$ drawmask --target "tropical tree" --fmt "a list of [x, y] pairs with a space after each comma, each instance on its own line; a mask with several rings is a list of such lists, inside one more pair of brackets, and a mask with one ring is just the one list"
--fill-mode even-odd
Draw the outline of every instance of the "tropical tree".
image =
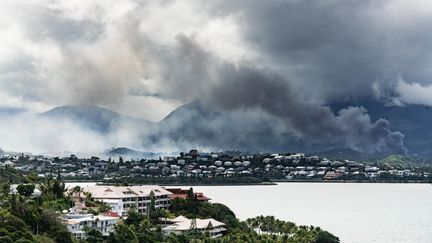
[[95, 229], [87, 227], [85, 227], [84, 230], [86, 232], [87, 236], [87, 243], [102, 243], [104, 242], [104, 238], [101, 232]]
[[115, 230], [110, 235], [108, 239], [108, 243], [123, 243], [127, 242], [125, 241], [126, 239], [128, 243], [137, 243], [139, 242], [137, 237], [135, 233], [135, 227], [133, 226], [129, 226], [125, 224], [119, 224], [115, 226]]
[[28, 197], [32, 195], [34, 191], [35, 187], [35, 185], [33, 184], [21, 184], [16, 187], [18, 193], [23, 196]]
[[145, 216], [144, 215], [139, 213], [134, 210], [129, 210], [128, 212], [128, 216], [124, 221], [125, 224], [129, 226], [135, 226], [135, 227], [139, 225], [145, 218]]
[[141, 242], [158, 242], [163, 241], [163, 236], [162, 231], [160, 225], [156, 226], [151, 223], [149, 219], [145, 219], [140, 222], [140, 223], [136, 228], [136, 232], [138, 241]]

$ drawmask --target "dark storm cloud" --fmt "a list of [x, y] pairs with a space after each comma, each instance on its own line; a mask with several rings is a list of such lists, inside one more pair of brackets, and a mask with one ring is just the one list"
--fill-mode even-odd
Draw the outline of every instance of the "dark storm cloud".
[[[226, 14], [240, 13], [239, 21], [242, 35], [251, 47], [259, 52], [272, 68], [276, 67], [281, 74], [295, 78], [290, 81], [298, 88], [318, 98], [333, 99], [373, 95], [372, 84], [376, 82], [395, 82], [394, 76], [401, 76], [407, 82], [430, 83], [431, 71], [432, 58], [428, 54], [432, 49], [432, 33], [428, 31], [432, 18], [428, 11], [420, 12], [420, 2], [410, 4], [403, 1], [300, 1], [294, 0], [276, 1], [233, 1], [220, 1], [213, 12], [221, 15]], [[424, 8], [428, 9], [427, 3], [423, 2]]]
[[[367, 152], [388, 152], [405, 153], [406, 149], [403, 145], [403, 135], [398, 132], [391, 132], [389, 123], [385, 120], [371, 121], [364, 108], [358, 107], [350, 107], [340, 111], [336, 116], [329, 108], [316, 103], [304, 101], [291, 87], [290, 82], [278, 74], [271, 71], [247, 64], [239, 64], [235, 65], [216, 58], [204, 50], [193, 40], [184, 36], [179, 36], [178, 55], [181, 59], [175, 62], [177, 67], [170, 72], [171, 77], [165, 77], [165, 80], [173, 83], [169, 86], [180, 95], [191, 94], [198, 91], [198, 96], [226, 110], [255, 110], [259, 109], [283, 121], [288, 129], [293, 130], [297, 136], [307, 141], [336, 143]], [[188, 85], [184, 86], [183, 79], [187, 80]]]

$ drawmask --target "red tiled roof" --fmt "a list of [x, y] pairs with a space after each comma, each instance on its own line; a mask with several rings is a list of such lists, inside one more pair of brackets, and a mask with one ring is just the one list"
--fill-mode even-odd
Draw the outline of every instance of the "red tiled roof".
[[[177, 198], [183, 199], [187, 199], [187, 194], [183, 193], [178, 193], [180, 194], [173, 194], [169, 195], [169, 197], [172, 201], [173, 200]], [[211, 199], [203, 195], [203, 193], [194, 193], [198, 201], [207, 201], [211, 200]]]
[[105, 216], [116, 217], [121, 217], [118, 213], [110, 211], [104, 213]]
[[[169, 199], [174, 200], [176, 198], [187, 199], [187, 195], [189, 191], [188, 189], [176, 188], [166, 188], [168, 189], [165, 189], [174, 194], [168, 196], [171, 198]], [[200, 202], [201, 201], [208, 201], [212, 199], [205, 196], [204, 196], [202, 192], [195, 192], [194, 194]]]

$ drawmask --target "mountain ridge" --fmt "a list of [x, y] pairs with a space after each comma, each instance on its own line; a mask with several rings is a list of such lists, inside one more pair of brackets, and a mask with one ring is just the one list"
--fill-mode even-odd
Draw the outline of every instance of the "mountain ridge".
[[67, 105], [63, 106], [58, 106], [51, 109], [38, 115], [49, 118], [71, 119], [71, 120], [79, 122], [85, 126], [100, 133], [106, 133], [116, 129], [120, 124], [120, 123], [125, 122], [130, 124], [139, 125], [143, 124], [148, 125], [153, 124], [153, 122], [143, 119], [126, 116], [106, 108], [101, 107], [93, 105], [88, 105], [76, 106]]
[[[300, 140], [288, 134], [278, 134], [274, 128], [281, 125], [275, 119], [250, 112], [242, 112], [238, 113], [226, 111], [210, 106], [203, 102], [197, 100], [178, 107], [158, 122], [153, 123], [143, 119], [127, 117], [108, 109], [95, 106], [87, 106], [80, 108], [81, 112], [73, 112], [77, 109], [72, 106], [56, 107], [42, 114], [50, 116], [60, 116], [80, 120], [85, 125], [102, 133], [115, 129], [115, 124], [122, 121], [128, 121], [139, 127], [151, 127], [151, 133], [144, 139], [143, 146], [155, 143], [161, 143], [167, 139], [177, 144], [182, 144], [185, 148], [189, 146], [199, 146], [225, 150], [234, 149], [246, 151], [267, 152], [297, 151], [308, 152], [320, 152], [333, 149], [344, 149], [333, 144], [326, 145], [310, 143]], [[432, 153], [429, 149], [432, 145], [432, 133], [430, 117], [432, 117], [432, 108], [419, 105], [395, 106], [388, 106], [376, 101], [359, 101], [353, 102], [342, 102], [329, 104], [330, 109], [336, 114], [339, 110], [352, 106], [363, 106], [367, 111], [373, 122], [381, 118], [387, 119], [390, 123], [392, 131], [399, 131], [405, 135], [404, 142], [410, 154], [431, 157]]]

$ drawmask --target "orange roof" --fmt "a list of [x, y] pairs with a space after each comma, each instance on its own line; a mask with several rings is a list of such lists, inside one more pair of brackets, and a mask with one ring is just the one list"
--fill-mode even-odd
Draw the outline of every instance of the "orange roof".
[[111, 211], [106, 212], [104, 214], [105, 216], [116, 217], [121, 217], [118, 213]]
[[[169, 195], [169, 197], [171, 200], [177, 199], [175, 198], [185, 199], [186, 201], [187, 197], [187, 194], [173, 194]], [[197, 200], [202, 201], [207, 201], [211, 200], [211, 199], [205, 196], [201, 193], [195, 193]]]

